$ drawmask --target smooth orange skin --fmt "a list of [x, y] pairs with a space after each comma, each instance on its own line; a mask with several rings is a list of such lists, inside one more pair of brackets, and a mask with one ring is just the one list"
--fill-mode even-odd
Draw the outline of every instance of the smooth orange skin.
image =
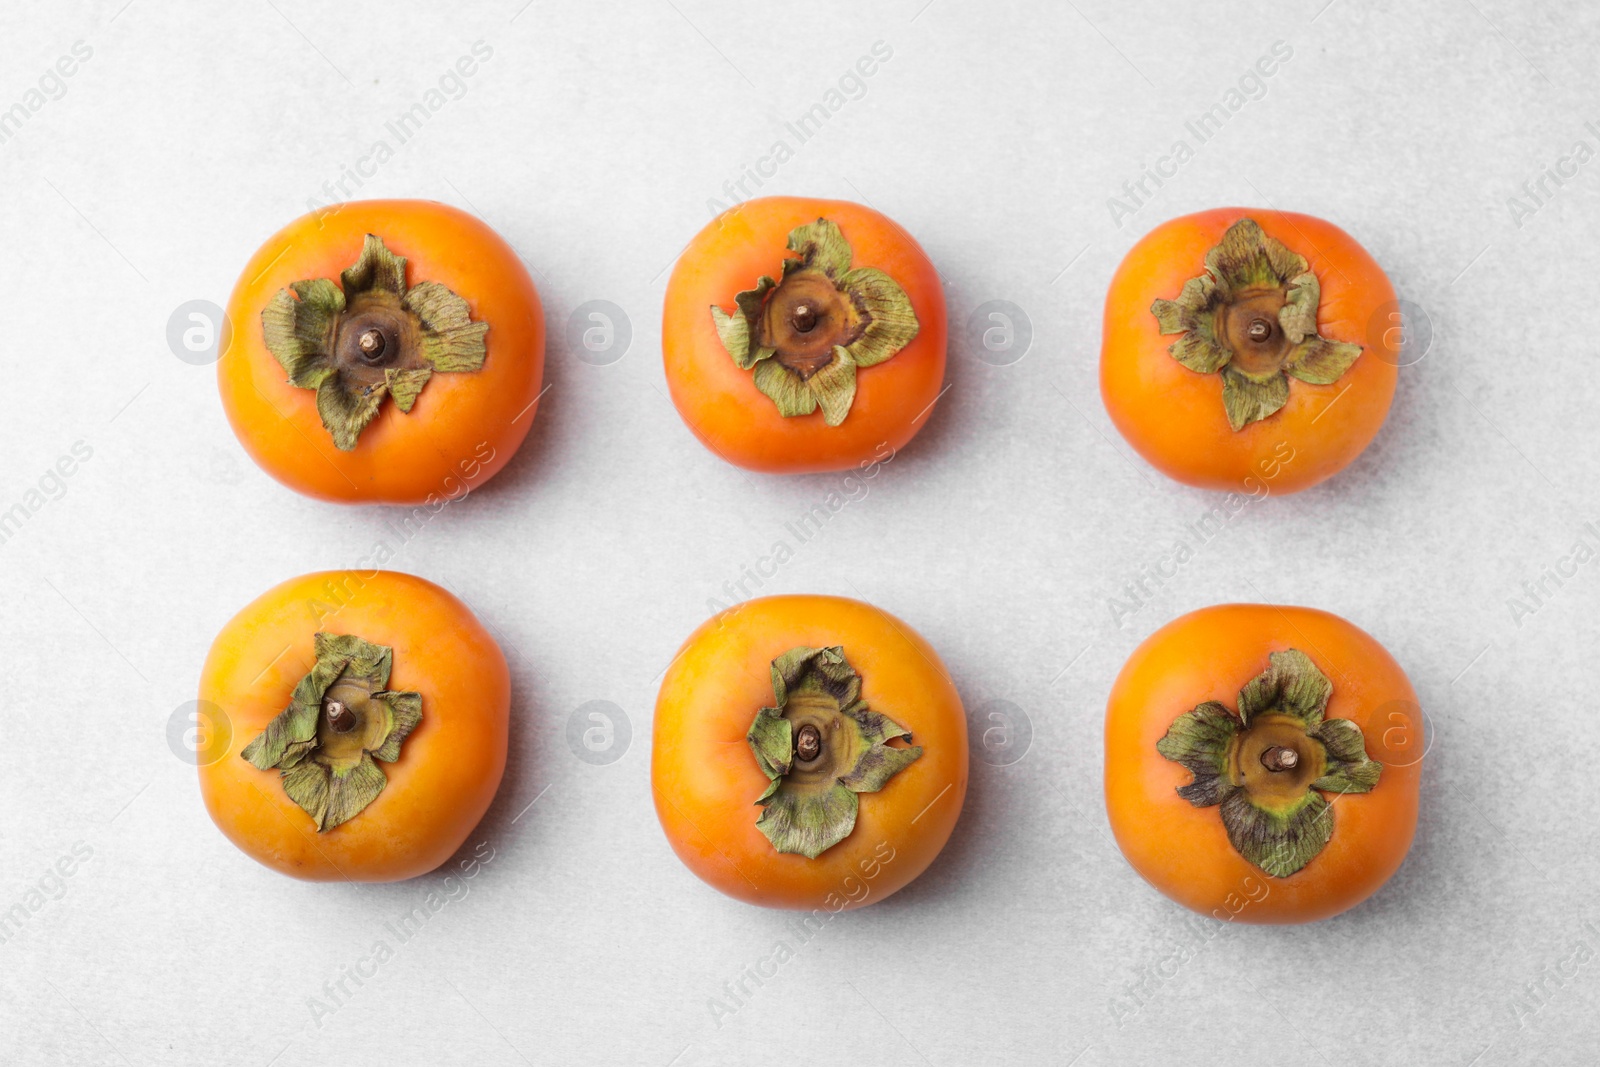
[[[840, 911], [878, 901], [903, 888], [926, 869], [946, 843], [960, 814], [968, 781], [967, 729], [959, 694], [934, 650], [905, 623], [870, 605], [843, 597], [800, 595], [760, 598], [721, 612], [699, 627], [684, 644], [664, 677], [653, 718], [652, 787], [658, 817], [677, 856], [706, 883], [741, 901], [773, 908]], [[758, 709], [773, 704], [770, 661], [792, 648], [836, 645], [863, 678], [863, 700], [910, 731], [925, 753], [875, 793], [860, 793], [858, 821], [849, 836], [814, 859], [777, 852], [755, 825], [761, 809], [754, 803], [768, 785], [745, 738]]]
[[[217, 368], [223, 407], [235, 434], [256, 463], [279, 482], [303, 494], [331, 502], [415, 504], [459, 496], [495, 475], [514, 455], [532, 424], [545, 361], [542, 306], [532, 281], [514, 250], [481, 220], [444, 204], [419, 200], [375, 200], [347, 204], [301, 217], [271, 237], [250, 259], [234, 289], [227, 311], [231, 333]], [[437, 281], [467, 300], [473, 320], [488, 322], [486, 363], [478, 372], [434, 374], [407, 414], [387, 398], [350, 453], [338, 450], [318, 415], [315, 390], [295, 388], [265, 345], [260, 314], [276, 293], [298, 279], [327, 278], [338, 284], [341, 272], [357, 262], [367, 233], [379, 235], [391, 251], [408, 259], [407, 282]]]
[[[1315, 485], [1346, 467], [1374, 438], [1388, 414], [1398, 375], [1398, 333], [1385, 313], [1396, 297], [1387, 276], [1362, 246], [1332, 223], [1307, 215], [1256, 209], [1220, 208], [1176, 218], [1156, 227], [1131, 249], [1115, 273], [1106, 298], [1100, 378], [1103, 401], [1114, 424], [1144, 460], [1181, 483], [1208, 489], [1256, 492], [1263, 483], [1275, 493], [1291, 493]], [[1318, 332], [1326, 338], [1364, 345], [1364, 351], [1345, 375], [1332, 385], [1312, 385], [1291, 377], [1288, 403], [1277, 413], [1235, 432], [1230, 428], [1222, 403], [1222, 376], [1189, 371], [1167, 352], [1179, 335], [1163, 335], [1150, 308], [1155, 299], [1176, 299], [1186, 281], [1205, 272], [1205, 256], [1233, 223], [1248, 215], [1266, 232], [1306, 259], [1321, 286]]]
[[[1379, 710], [1397, 700], [1416, 706], [1416, 696], [1402, 669], [1374, 638], [1336, 615], [1310, 608], [1230, 603], [1194, 611], [1162, 627], [1135, 650], [1116, 679], [1108, 699], [1105, 738], [1105, 794], [1110, 824], [1123, 854], [1143, 878], [1171, 899], [1197, 912], [1232, 921], [1273, 924], [1309, 922], [1333, 916], [1361, 902], [1383, 885], [1401, 865], [1412, 842], [1417, 818], [1421, 760], [1385, 764], [1378, 785], [1367, 794], [1323, 794], [1333, 804], [1334, 830], [1329, 844], [1301, 870], [1284, 879], [1270, 877], [1239, 855], [1228, 840], [1217, 806], [1195, 807], [1175, 792], [1193, 779], [1190, 771], [1158, 754], [1156, 745], [1177, 717], [1205, 700], [1217, 700], [1236, 714], [1239, 688], [1265, 670], [1270, 652], [1298, 647], [1334, 682], [1325, 717], [1350, 719], [1363, 727], [1369, 756], [1380, 759], [1375, 737], [1391, 720]], [[1405, 724], [1422, 737], [1421, 722]]]
[[[224, 710], [232, 729], [226, 753], [199, 769], [201, 792], [212, 820], [246, 855], [283, 874], [309, 881], [389, 882], [420, 876], [444, 864], [462, 845], [487, 810], [500, 784], [506, 760], [510, 699], [509, 671], [501, 649], [464, 603], [429, 581], [395, 571], [330, 571], [307, 574], [273, 587], [238, 613], [218, 634], [205, 661], [198, 698]], [[314, 663], [313, 634], [319, 630], [356, 635], [394, 649], [390, 690], [421, 692], [423, 719], [403, 744], [399, 761], [378, 764], [389, 781], [376, 800], [349, 821], [319, 835], [311, 818], [285, 794], [277, 770], [260, 771], [238, 755], [287, 705], [294, 687]]]
[[[943, 385], [947, 342], [946, 307], [938, 273], [917, 242], [891, 219], [865, 206], [845, 201], [771, 196], [740, 203], [712, 220], [685, 248], [670, 277], [664, 301], [662, 339], [666, 377], [674, 404], [688, 427], [707, 448], [739, 467], [771, 473], [800, 473], [842, 470], [879, 460], [905, 446], [927, 420]], [[895, 280], [909, 296], [921, 327], [911, 343], [886, 362], [858, 371], [856, 396], [848, 415], [838, 427], [826, 426], [821, 411], [786, 419], [755, 385], [752, 371], [739, 369], [719, 340], [710, 311], [712, 304], [732, 312], [738, 292], [753, 288], [761, 275], [780, 278], [790, 230], [821, 217], [836, 221], [852, 248], [852, 267], [878, 267]]]

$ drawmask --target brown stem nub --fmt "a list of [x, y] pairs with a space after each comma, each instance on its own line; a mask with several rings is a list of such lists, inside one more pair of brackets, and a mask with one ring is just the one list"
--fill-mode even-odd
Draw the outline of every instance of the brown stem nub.
[[1258, 343], [1265, 343], [1272, 335], [1272, 324], [1262, 318], [1256, 318], [1251, 320], [1247, 328], [1247, 335], [1251, 341]]
[[324, 705], [330, 727], [336, 732], [344, 733], [354, 729], [357, 723], [357, 716], [344, 702], [337, 700], [330, 700]]
[[363, 359], [371, 363], [378, 363], [382, 358], [386, 348], [386, 340], [381, 330], [373, 326], [363, 331], [357, 338], [357, 347]]
[[1280, 772], [1294, 769], [1299, 764], [1299, 754], [1295, 749], [1283, 746], [1272, 746], [1263, 751], [1261, 755], [1261, 762], [1266, 769], [1273, 772]]
[[795, 330], [800, 333], [808, 333], [816, 327], [818, 320], [817, 311], [808, 304], [798, 304], [791, 313], [790, 322]]
[[808, 724], [799, 729], [796, 739], [796, 752], [798, 759], [802, 762], [811, 762], [817, 758], [821, 750], [821, 738], [820, 733], [816, 726]]

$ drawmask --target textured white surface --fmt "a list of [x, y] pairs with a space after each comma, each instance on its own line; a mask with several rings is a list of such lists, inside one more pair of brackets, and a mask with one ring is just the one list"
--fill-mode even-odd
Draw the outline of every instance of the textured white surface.
[[[318, 5], [295, 0], [223, 5], [109, 1], [10, 7], [0, 26], [0, 109], [11, 106], [80, 41], [92, 53], [0, 148], [0, 290], [7, 294], [0, 511], [45, 483], [36, 512], [0, 549], [0, 907], [40, 905], [0, 947], [0, 1061], [28, 1064], [734, 1063], [791, 1053], [872, 1063], [1555, 1064], [1593, 1058], [1600, 984], [1593, 731], [1600, 561], [1585, 564], [1518, 626], [1508, 605], [1599, 518], [1593, 299], [1600, 162], [1589, 160], [1518, 224], [1506, 201], [1595, 132], [1600, 11], [1576, 2], [1312, 0], [1185, 5], [1138, 2], [764, 5], [677, 0], [632, 4]], [[477, 211], [533, 265], [549, 313], [549, 390], [528, 443], [504, 473], [409, 541], [394, 564], [451, 586], [502, 634], [516, 674], [513, 749], [502, 793], [470, 845], [494, 853], [475, 879], [362, 888], [292, 883], [246, 860], [215, 831], [166, 732], [219, 625], [267, 586], [306, 570], [353, 564], [382, 536], [386, 512], [300, 500], [255, 469], [228, 432], [210, 369], [180, 362], [166, 343], [167, 318], [187, 300], [222, 302], [257, 244], [359, 164], [367, 173], [332, 197], [427, 196]], [[786, 138], [793, 152], [761, 190], [867, 200], [914, 232], [945, 275], [954, 343], [945, 398], [921, 437], [758, 590], [857, 594], [903, 616], [943, 653], [972, 712], [1008, 700], [1032, 720], [1032, 750], [1005, 768], [975, 760], [966, 813], [942, 859], [897, 898], [843, 917], [801, 948], [787, 916], [723, 900], [678, 864], [654, 821], [647, 777], [655, 682], [679, 641], [838, 477], [747, 477], [699, 447], [667, 401], [657, 347], [666, 270], [724, 188]], [[1435, 725], [1416, 844], [1399, 876], [1359, 910], [1305, 929], [1206, 926], [1143, 885], [1111, 844], [1100, 799], [1103, 696], [1136, 642], [1175, 614], [1218, 601], [1262, 599], [1326, 607], [1369, 629], [1407, 668]], [[1098, 319], [1109, 273], [1136, 237], [1171, 215], [1227, 203], [1295, 209], [1332, 218], [1363, 242], [1434, 326], [1428, 356], [1403, 372], [1390, 421], [1366, 455], [1325, 487], [1252, 505], [1118, 626], [1108, 604], [1214, 503], [1141, 465], [1115, 435], [1097, 396]], [[1106, 205], [1278, 41], [1293, 56], [1119, 228]], [[613, 701], [631, 720], [632, 746], [609, 766], [578, 760], [565, 740], [569, 716], [589, 700]], [[632, 344], [611, 366], [585, 364], [564, 343], [569, 313], [594, 299], [626, 310]], [[1009, 367], [976, 359], [966, 319], [990, 299], [1016, 303], [1032, 321], [1031, 350]], [[881, 40], [894, 54], [806, 143], [787, 129]], [[404, 145], [386, 129], [481, 40], [493, 53]], [[707, 1004], [781, 941], [797, 954], [719, 1026]], [[382, 940], [394, 954], [327, 1019], [307, 1005]], [[387, 926], [432, 893], [454, 897], [403, 945]], [[45, 473], [79, 441], [93, 454], [59, 485]], [[45, 873], [76, 846], [93, 854], [59, 883]], [[382, 138], [393, 158], [363, 164]]]

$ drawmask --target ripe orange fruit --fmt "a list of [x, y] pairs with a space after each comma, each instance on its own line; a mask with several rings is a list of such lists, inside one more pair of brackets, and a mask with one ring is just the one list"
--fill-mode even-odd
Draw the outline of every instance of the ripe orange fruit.
[[238, 613], [216, 637], [202, 671], [198, 697], [230, 726], [226, 748], [199, 768], [201, 792], [213, 821], [245, 854], [284, 874], [307, 880], [394, 881], [427, 873], [448, 860], [477, 825], [498, 790], [506, 759], [510, 692], [508, 668], [498, 645], [464, 604], [436, 585], [411, 575], [382, 571], [330, 571], [304, 575], [273, 587]]
[[1302, 923], [1338, 914], [1370, 896], [1396, 872], [1410, 847], [1417, 818], [1424, 720], [1413, 689], [1395, 661], [1371, 636], [1337, 616], [1310, 608], [1233, 604], [1200, 609], [1165, 625], [1139, 646], [1117, 677], [1108, 699], [1105, 738], [1105, 796], [1112, 829], [1125, 857], [1147, 881], [1179, 904], [1221, 919], [1257, 923]]
[[663, 310], [663, 350], [667, 382], [679, 414], [704, 445], [727, 461], [752, 470], [791, 473], [842, 470], [878, 461], [904, 446], [925, 423], [942, 388], [946, 354], [946, 310], [938, 274], [916, 241], [893, 221], [869, 208], [849, 202], [772, 196], [744, 202], [719, 215], [688, 244], [670, 276]]
[[933, 649], [903, 622], [861, 601], [825, 596], [773, 596], [744, 603], [713, 616], [690, 636], [666, 673], [655, 708], [651, 782], [658, 816], [675, 852], [699, 878], [736, 899], [771, 907], [840, 911], [880, 900], [908, 884], [932, 862], [951, 834], [964, 801], [968, 771], [966, 723], [959, 695]]
[[530, 428], [543, 371], [544, 334], [541, 304], [530, 277], [512, 248], [480, 220], [446, 205], [417, 199], [356, 202], [299, 218], [269, 239], [248, 262], [229, 301], [230, 340], [218, 363], [219, 387], [228, 421], [251, 457], [278, 481], [302, 493], [329, 501], [435, 505], [476, 488], [508, 463]]
[[1130, 444], [1152, 465], [1180, 482], [1198, 487], [1256, 494], [1263, 488], [1286, 494], [1314, 485], [1347, 466], [1375, 437], [1389, 410], [1398, 375], [1397, 333], [1387, 328], [1396, 298], [1386, 275], [1362, 246], [1340, 228], [1312, 216], [1226, 207], [1185, 216], [1158, 225], [1129, 251], [1112, 280], [1106, 299], [1100, 378], [1103, 399], [1111, 419]]

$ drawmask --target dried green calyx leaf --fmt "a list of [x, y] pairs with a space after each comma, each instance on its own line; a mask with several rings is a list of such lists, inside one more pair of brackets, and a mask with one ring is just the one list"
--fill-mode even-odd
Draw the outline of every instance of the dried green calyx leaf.
[[770, 665], [776, 704], [758, 711], [746, 739], [769, 785], [756, 801], [764, 810], [755, 824], [779, 852], [796, 853], [814, 858], [849, 835], [856, 824], [860, 793], [876, 792], [923, 754], [921, 747], [889, 744], [898, 738], [909, 742], [912, 735], [888, 717], [870, 709], [861, 697], [862, 680], [845, 659], [841, 646], [822, 648], [797, 647], [776, 658]]
[[851, 269], [853, 251], [836, 223], [820, 217], [816, 222], [798, 227], [788, 235], [787, 248], [796, 255], [783, 261], [780, 281], [763, 274], [752, 289], [737, 293], [734, 313], [713, 305], [710, 312], [721, 343], [740, 369], [754, 370], [754, 382], [786, 418], [807, 415], [821, 409], [826, 425], [837, 426], [848, 416], [857, 389], [857, 371], [888, 360], [911, 343], [919, 331], [917, 316], [904, 289], [881, 269], [867, 267]]
[[1321, 285], [1304, 258], [1263, 232], [1253, 219], [1243, 218], [1233, 224], [1206, 257], [1206, 273], [1187, 281], [1176, 299], [1156, 299], [1150, 308], [1162, 334], [1182, 334], [1167, 350], [1182, 365], [1195, 373], [1223, 375], [1223, 409], [1234, 432], [1273, 415], [1289, 401], [1290, 376], [1313, 385], [1330, 385], [1344, 375], [1363, 351], [1361, 345], [1325, 339], [1316, 334]]
[[316, 390], [320, 419], [341, 451], [354, 450], [362, 432], [378, 414], [385, 395], [392, 396], [399, 410], [409, 413], [432, 374], [475, 372], [485, 364], [487, 323], [472, 321], [467, 301], [437, 282], [425, 281], [407, 288], [407, 259], [393, 254], [377, 236], [368, 234], [358, 262], [341, 273], [339, 286], [329, 279], [300, 280], [275, 294], [261, 314], [265, 344], [296, 387]]
[[386, 689], [392, 665], [392, 649], [349, 635], [318, 633], [314, 637], [315, 664], [295, 687], [289, 704], [240, 754], [259, 770], [279, 770], [285, 791], [315, 822], [318, 832], [326, 832], [357, 815], [373, 801], [385, 787], [388, 779], [374, 761], [397, 762], [402, 744], [422, 719], [421, 694], [413, 692], [396, 692]]
[[1303, 868], [1326, 846], [1334, 831], [1334, 809], [1321, 792], [1364, 793], [1377, 786], [1383, 766], [1367, 757], [1360, 728], [1350, 720], [1324, 718], [1333, 684], [1302, 651], [1291, 649], [1270, 654], [1268, 669], [1240, 688], [1237, 716], [1217, 701], [1207, 701], [1178, 717], [1156, 747], [1161, 756], [1185, 766], [1194, 777], [1176, 792], [1198, 808], [1217, 805], [1231, 845], [1247, 860], [1272, 877], [1286, 878]]

